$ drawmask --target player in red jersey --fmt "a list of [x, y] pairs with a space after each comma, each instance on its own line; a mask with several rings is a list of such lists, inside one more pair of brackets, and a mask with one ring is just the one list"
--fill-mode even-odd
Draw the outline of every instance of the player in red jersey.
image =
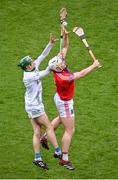
[[53, 73], [56, 89], [56, 93], [54, 97], [54, 99], [59, 115], [59, 116], [54, 119], [51, 123], [54, 129], [55, 129], [61, 124], [63, 124], [65, 132], [64, 133], [62, 139], [62, 157], [59, 163], [61, 165], [65, 167], [70, 170], [74, 170], [74, 168], [72, 164], [70, 162], [68, 158], [69, 147], [71, 142], [71, 140], [75, 130], [74, 121], [74, 110], [73, 106], [74, 86], [74, 81], [79, 79], [85, 76], [96, 68], [98, 68], [100, 64], [98, 60], [96, 60], [93, 64], [79, 72], [71, 73], [69, 71], [65, 62], [65, 59], [67, 52], [69, 44], [68, 33], [65, 29], [66, 28], [62, 27], [64, 32], [63, 37], [63, 48], [61, 53], [60, 53], [49, 61], [49, 66]]

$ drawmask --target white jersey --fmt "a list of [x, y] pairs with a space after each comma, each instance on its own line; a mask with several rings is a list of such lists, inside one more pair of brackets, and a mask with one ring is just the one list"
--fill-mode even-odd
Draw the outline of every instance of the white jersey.
[[49, 53], [52, 47], [52, 45], [53, 44], [49, 43], [44, 50], [40, 56], [34, 61], [36, 69], [32, 71], [27, 72], [29, 71], [24, 71], [23, 80], [24, 84], [26, 88], [25, 97], [25, 107], [27, 112], [27, 109], [39, 109], [40, 107], [41, 102], [42, 104], [42, 87], [41, 78], [45, 77], [46, 75], [50, 73], [50, 71], [48, 67], [45, 70], [41, 71], [38, 70], [40, 64], [46, 57]]

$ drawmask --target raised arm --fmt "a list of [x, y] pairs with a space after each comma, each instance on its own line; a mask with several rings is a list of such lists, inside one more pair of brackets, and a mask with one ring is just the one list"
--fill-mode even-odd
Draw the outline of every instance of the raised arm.
[[62, 23], [61, 28], [61, 30], [63, 34], [63, 39], [62, 50], [62, 54], [64, 59], [64, 61], [68, 50], [69, 44], [68, 32], [67, 31], [64, 25]]
[[51, 72], [49, 67], [46, 68], [46, 69], [39, 72], [39, 79], [41, 79], [45, 77], [46, 76]]
[[[50, 72], [50, 70], [48, 66], [45, 70], [39, 71], [33, 74], [31, 74], [30, 78], [29, 76], [29, 81], [32, 82], [32, 81], [36, 81], [43, 78], [49, 74]], [[24, 81], [25, 83], [25, 80]]]
[[57, 41], [57, 39], [54, 39], [52, 35], [52, 33], [50, 33], [50, 40], [48, 44], [41, 54], [34, 62], [38, 68], [40, 64], [46, 57], [47, 57], [52, 48], [53, 44], [53, 43]]
[[83, 77], [84, 77], [91, 72], [96, 68], [99, 68], [100, 64], [98, 60], [95, 60], [93, 63], [93, 64], [88, 67], [84, 69], [79, 72], [72, 73], [74, 74], [74, 80], [77, 80]]

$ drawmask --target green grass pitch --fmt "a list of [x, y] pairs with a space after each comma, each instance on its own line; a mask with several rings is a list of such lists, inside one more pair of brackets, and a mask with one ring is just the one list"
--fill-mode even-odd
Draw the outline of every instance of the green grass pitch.
[[[118, 179], [118, 85], [118, 54], [117, 50], [118, 40], [118, 1], [116, 0], [56, 0], [0, 0], [0, 178], [23, 179], [78, 179]], [[58, 165], [58, 161], [53, 158], [53, 149], [50, 144], [50, 151], [48, 152], [41, 148], [42, 156], [49, 166], [49, 172], [36, 167], [32, 163], [34, 156], [32, 146], [32, 128], [30, 122], [24, 109], [24, 88], [22, 82], [22, 73], [17, 66], [19, 59], [26, 55], [31, 55], [34, 59], [40, 54], [47, 43], [49, 39], [49, 33], [52, 32], [55, 37], [59, 38], [60, 31], [59, 26], [59, 11], [61, 7], [66, 7], [68, 12], [68, 30], [72, 31], [74, 26], [83, 26], [87, 39], [93, 51], [98, 59], [101, 59], [102, 68], [93, 72], [79, 81], [75, 82], [75, 93], [74, 102], [76, 116], [75, 121], [76, 131], [72, 140], [69, 157], [75, 166], [75, 171], [71, 172], [64, 168]], [[90, 65], [92, 61], [87, 51], [80, 40], [74, 33], [69, 33], [70, 43], [67, 59], [71, 72], [79, 71]], [[56, 108], [53, 101], [53, 97], [55, 90], [52, 75], [43, 78], [43, 101], [50, 120], [54, 118], [57, 114]], [[50, 54], [42, 64], [40, 70], [46, 67], [49, 59], [55, 55], [59, 50], [59, 42], [53, 48]], [[60, 143], [61, 137], [63, 133], [63, 128], [61, 127], [55, 132]]]

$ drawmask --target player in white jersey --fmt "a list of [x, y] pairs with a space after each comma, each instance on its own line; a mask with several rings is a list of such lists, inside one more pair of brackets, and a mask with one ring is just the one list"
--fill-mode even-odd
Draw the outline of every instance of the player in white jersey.
[[20, 66], [23, 71], [23, 79], [24, 85], [26, 89], [25, 96], [25, 108], [28, 115], [31, 120], [32, 125], [34, 133], [33, 138], [33, 146], [35, 154], [35, 158], [33, 162], [36, 165], [45, 169], [48, 169], [48, 166], [42, 160], [40, 152], [40, 143], [41, 129], [41, 125], [43, 125], [45, 126], [48, 137], [55, 150], [54, 155], [54, 157], [56, 157], [60, 158], [61, 156], [61, 151], [59, 147], [58, 146], [57, 140], [50, 122], [45, 112], [44, 106], [42, 102], [42, 86], [41, 79], [50, 73], [50, 69], [48, 67], [44, 70], [40, 71], [38, 69], [40, 65], [40, 64], [47, 56], [52, 48], [52, 44], [57, 40], [52, 37], [52, 34], [50, 34], [50, 41], [44, 50], [38, 58], [37, 58], [34, 62], [30, 56], [26, 56], [23, 58], [21, 60], [18, 66]]

